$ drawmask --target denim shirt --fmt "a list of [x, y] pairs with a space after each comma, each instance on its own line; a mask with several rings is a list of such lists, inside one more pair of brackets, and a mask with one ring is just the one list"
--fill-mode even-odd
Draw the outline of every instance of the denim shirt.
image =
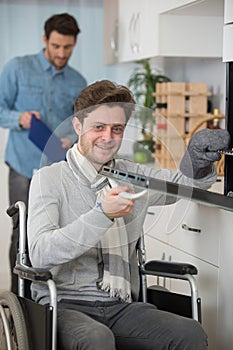
[[28, 139], [28, 130], [22, 129], [19, 125], [19, 118], [22, 112], [29, 111], [38, 111], [42, 119], [50, 129], [54, 130], [58, 137], [69, 137], [71, 141], [75, 141], [76, 136], [73, 130], [71, 122], [71, 118], [74, 112], [74, 102], [81, 91], [86, 85], [86, 80], [81, 74], [68, 65], [59, 71], [52, 65], [48, 62], [44, 55], [44, 50], [37, 54], [14, 58], [5, 65], [0, 77], [0, 127], [6, 128], [10, 129], [5, 156], [5, 162], [17, 172], [27, 178], [31, 178], [33, 174], [33, 170], [40, 167], [42, 152]]

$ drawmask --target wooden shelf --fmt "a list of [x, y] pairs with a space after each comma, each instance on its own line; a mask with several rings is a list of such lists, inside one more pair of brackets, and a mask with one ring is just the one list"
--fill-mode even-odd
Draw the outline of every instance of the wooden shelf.
[[155, 151], [155, 158], [159, 159], [161, 166], [173, 169], [177, 166], [177, 162], [181, 160], [186, 149], [186, 144], [189, 139], [190, 131], [200, 124], [198, 130], [206, 127], [207, 123], [202, 121], [211, 119], [213, 115], [207, 112], [207, 97], [211, 96], [206, 83], [165, 82], [156, 84], [156, 92], [152, 95], [156, 97], [157, 108], [155, 108], [154, 116], [156, 121], [157, 128], [155, 138], [160, 145], [161, 143], [160, 156]]
[[166, 92], [164, 93], [156, 92], [152, 93], [152, 96], [156, 96], [154, 97], [161, 96], [183, 96], [187, 97], [192, 96], [212, 96], [212, 93], [210, 92], [197, 92], [187, 91], [183, 92], [174, 91], [170, 92]]

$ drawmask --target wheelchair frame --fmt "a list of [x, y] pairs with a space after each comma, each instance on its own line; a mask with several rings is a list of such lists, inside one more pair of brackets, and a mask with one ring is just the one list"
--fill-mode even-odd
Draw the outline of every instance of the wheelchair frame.
[[[23, 202], [19, 201], [7, 209], [8, 215], [12, 217], [18, 212], [19, 214], [19, 251], [18, 251], [16, 264], [14, 271], [18, 276], [19, 280], [18, 291], [18, 300], [25, 297], [25, 280], [36, 282], [47, 285], [49, 289], [50, 299], [49, 307], [52, 314], [51, 337], [51, 350], [57, 350], [57, 291], [55, 283], [49, 270], [37, 268], [38, 269], [33, 268], [28, 265], [29, 261], [26, 249], [26, 208]], [[7, 325], [7, 317], [4, 309], [8, 306], [4, 298], [1, 301], [1, 294], [0, 297], [0, 306], [1, 316], [3, 320], [3, 324], [6, 340], [6, 350], [13, 350], [13, 344], [10, 338], [10, 331], [9, 322]], [[19, 301], [17, 307], [18, 313], [21, 313], [20, 319], [23, 324], [24, 330], [26, 326], [23, 321], [22, 312], [23, 306]], [[29, 345], [24, 345], [28, 342], [23, 342], [24, 346], [19, 345], [18, 350], [30, 350]], [[18, 328], [15, 333], [19, 333], [19, 339], [16, 341], [21, 341], [20, 337], [24, 337], [28, 334], [26, 331], [22, 332], [17, 332]], [[16, 328], [20, 327], [20, 323], [16, 322]], [[12, 292], [4, 292], [10, 295], [14, 295]]]
[[[57, 350], [57, 290], [50, 271], [43, 269], [30, 267], [28, 256], [26, 250], [26, 208], [24, 203], [19, 201], [7, 209], [7, 212], [10, 217], [18, 213], [19, 215], [19, 251], [17, 255], [17, 261], [13, 272], [18, 275], [19, 281], [19, 289], [18, 296], [10, 292], [5, 292], [0, 295], [0, 312], [2, 328], [0, 326], [0, 333], [2, 330], [2, 335], [6, 340], [6, 347], [0, 350], [14, 350], [13, 346], [11, 324], [13, 319], [15, 329], [13, 336], [18, 338], [16, 340], [18, 350], [30, 350], [29, 339], [24, 339], [27, 335], [27, 325], [25, 320], [25, 316], [23, 312], [28, 311], [24, 304], [29, 302], [44, 307], [29, 300], [25, 299], [25, 281], [27, 280], [48, 285], [50, 296], [49, 311], [51, 314], [51, 340], [46, 342], [45, 350]], [[195, 266], [189, 264], [183, 263], [168, 262], [159, 260], [153, 260], [146, 262], [144, 237], [139, 238], [138, 253], [139, 267], [141, 282], [141, 298], [143, 302], [150, 302], [155, 303], [157, 307], [162, 309], [167, 305], [177, 303], [183, 296], [185, 299], [185, 309], [190, 302], [191, 313], [189, 312], [184, 316], [189, 317], [201, 322], [200, 298], [198, 296], [198, 292], [196, 280], [193, 275], [197, 275], [197, 270]], [[170, 291], [157, 289], [155, 286], [147, 287], [146, 276], [148, 275], [159, 276], [184, 280], [188, 281], [191, 289], [191, 296], [176, 294]], [[160, 306], [160, 299], [162, 293], [162, 299], [166, 296], [166, 301], [162, 300], [161, 307]], [[9, 310], [11, 317], [7, 316], [7, 309]], [[16, 316], [13, 308], [17, 309]], [[175, 314], [180, 311], [175, 310]], [[10, 304], [7, 300], [11, 300]]]

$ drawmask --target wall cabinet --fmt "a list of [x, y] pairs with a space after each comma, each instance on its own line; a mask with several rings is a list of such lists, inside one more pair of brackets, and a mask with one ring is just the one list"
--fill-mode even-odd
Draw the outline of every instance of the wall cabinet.
[[233, 27], [233, 4], [232, 0], [225, 0], [224, 5], [224, 19], [223, 38], [223, 62], [232, 62], [233, 60], [233, 49], [232, 45]]
[[184, 15], [180, 14], [161, 14], [159, 18], [160, 21], [159, 26], [159, 55], [163, 56], [186, 57], [222, 57], [223, 26], [223, 17], [219, 16], [200, 16]]
[[131, 1], [119, 0], [119, 61], [123, 62], [136, 60], [147, 57], [151, 57], [156, 55], [158, 41], [156, 37], [158, 32], [158, 14], [155, 10], [151, 0], [142, 1], [138, 0]]
[[118, 25], [118, 0], [104, 0], [103, 4], [104, 8], [104, 46], [103, 59], [105, 64], [112, 64], [117, 63], [118, 59], [118, 53], [119, 49], [118, 44], [118, 30], [119, 26]]
[[[231, 267], [233, 263], [232, 249], [233, 243], [232, 229], [233, 221], [233, 213], [213, 207], [191, 202], [184, 200], [180, 200], [175, 204], [164, 207], [157, 207], [150, 208], [144, 225], [147, 259], [163, 259], [173, 261], [181, 261], [193, 264], [198, 268], [198, 274], [197, 279], [199, 290], [199, 294], [202, 301], [202, 324], [209, 337], [209, 350], [227, 350], [233, 347], [232, 321], [233, 309], [232, 297], [233, 279], [231, 272]], [[174, 291], [188, 293], [189, 289], [187, 282], [176, 280], [165, 280], [160, 278], [160, 283]], [[149, 284], [155, 284], [151, 277], [148, 281]]]
[[146, 0], [142, 2], [139, 0], [104, 0], [104, 64], [113, 64], [117, 62], [133, 61], [142, 58], [155, 56], [156, 52], [157, 40], [151, 40], [151, 33], [158, 33], [157, 27], [158, 23], [158, 15], [154, 9], [153, 0]]
[[[139, 0], [104, 0], [104, 63], [109, 64], [120, 62], [134, 61], [140, 59], [158, 56], [203, 57], [222, 57], [222, 40], [223, 14], [213, 10], [213, 3], [208, 0], [178, 0], [174, 1], [152, 0], [145, 0], [143, 3]], [[212, 10], [211, 15], [209, 15], [209, 6]]]
[[232, 23], [233, 21], [233, 4], [232, 0], [224, 0], [224, 24]]
[[223, 62], [232, 62], [233, 60], [233, 48], [232, 44], [233, 30], [233, 23], [224, 25], [223, 32], [223, 55], [222, 53], [223, 58]]

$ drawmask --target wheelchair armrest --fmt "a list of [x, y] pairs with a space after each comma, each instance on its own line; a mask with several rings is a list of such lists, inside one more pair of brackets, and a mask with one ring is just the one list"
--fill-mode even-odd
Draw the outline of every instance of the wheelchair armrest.
[[143, 274], [147, 274], [154, 273], [156, 274], [156, 272], [160, 273], [164, 273], [180, 275], [190, 274], [191, 275], [197, 275], [198, 271], [196, 267], [193, 265], [187, 263], [179, 262], [172, 262], [161, 260], [152, 260], [145, 263], [144, 268], [142, 271]]
[[50, 271], [45, 269], [37, 268], [30, 267], [25, 265], [16, 265], [14, 269], [14, 273], [16, 273], [20, 278], [29, 280], [34, 281], [38, 281], [45, 282], [51, 279], [52, 279], [52, 275]]

